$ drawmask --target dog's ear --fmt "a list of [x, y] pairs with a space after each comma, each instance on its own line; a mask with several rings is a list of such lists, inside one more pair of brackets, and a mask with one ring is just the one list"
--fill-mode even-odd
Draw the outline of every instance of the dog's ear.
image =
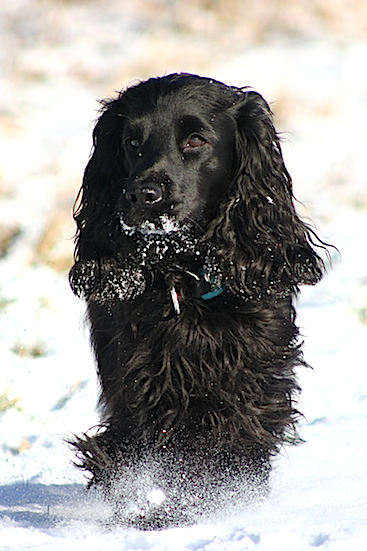
[[124, 164], [122, 145], [122, 135], [125, 116], [123, 94], [120, 94], [116, 100], [106, 100], [102, 102], [101, 114], [95, 126], [93, 133], [93, 147], [90, 159], [84, 173], [83, 182], [74, 207], [74, 217], [77, 227], [75, 256], [76, 260], [83, 260], [91, 258], [100, 258], [109, 254], [105, 249], [109, 240], [107, 236], [109, 230], [108, 222], [114, 213], [121, 189], [122, 181], [126, 176]]
[[224, 236], [236, 242], [237, 258], [233, 262], [238, 265], [238, 254], [241, 258], [241, 273], [237, 273], [236, 280], [240, 279], [242, 287], [251, 293], [272, 289], [276, 291], [296, 291], [299, 284], [315, 284], [322, 278], [325, 264], [315, 250], [315, 246], [322, 246], [315, 234], [298, 216], [293, 203], [292, 180], [284, 164], [279, 138], [276, 133], [272, 119], [272, 113], [267, 103], [258, 93], [250, 91], [237, 92], [238, 100], [233, 107], [236, 124], [236, 171], [232, 196], [227, 205], [226, 217], [228, 223]]

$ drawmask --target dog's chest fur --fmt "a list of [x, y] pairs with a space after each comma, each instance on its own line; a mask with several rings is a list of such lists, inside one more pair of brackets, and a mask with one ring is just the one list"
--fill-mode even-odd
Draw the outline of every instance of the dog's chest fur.
[[[296, 388], [292, 367], [299, 353], [296, 341], [297, 331], [293, 321], [293, 311], [289, 299], [247, 302], [227, 292], [209, 302], [192, 298], [188, 287], [177, 287], [180, 295], [181, 313], [175, 313], [164, 280], [131, 302], [115, 304], [110, 311], [110, 325], [106, 326], [106, 317], [100, 315], [105, 306], [91, 303], [89, 310], [93, 328], [93, 340], [98, 359], [103, 388], [101, 400], [105, 407], [105, 418], [123, 433], [142, 441], [147, 439], [157, 444], [165, 442], [184, 424], [185, 430], [207, 435], [209, 440], [215, 437], [218, 447], [231, 443], [240, 449], [249, 442], [265, 447], [271, 452], [277, 448], [277, 439], [293, 415], [289, 397]], [[280, 412], [274, 417], [276, 408]]]

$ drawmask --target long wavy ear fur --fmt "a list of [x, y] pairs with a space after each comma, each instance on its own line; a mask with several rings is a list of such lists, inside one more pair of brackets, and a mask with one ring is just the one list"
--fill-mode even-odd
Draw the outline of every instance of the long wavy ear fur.
[[[323, 245], [311, 228], [298, 217], [294, 207], [291, 178], [284, 164], [280, 143], [272, 121], [272, 112], [262, 96], [252, 91], [232, 88], [234, 101], [226, 106], [236, 122], [236, 170], [233, 184], [230, 188], [227, 201], [216, 220], [210, 226], [207, 235], [215, 240], [218, 249], [229, 267], [233, 286], [239, 291], [252, 295], [260, 295], [265, 292], [274, 292], [284, 294], [296, 292], [299, 284], [315, 284], [322, 278], [325, 264], [314, 249]], [[127, 92], [121, 94], [114, 100], [105, 100], [102, 104], [101, 114], [93, 133], [93, 151], [85, 171], [82, 188], [77, 199], [74, 216], [77, 226], [75, 261], [114, 257], [109, 236], [111, 229], [109, 223], [114, 214], [122, 183], [125, 177], [121, 139], [128, 103]]]
[[[106, 100], [102, 102], [101, 114], [93, 131], [93, 148], [91, 156], [84, 173], [83, 183], [76, 201], [73, 215], [77, 225], [75, 260], [84, 260], [92, 258], [100, 258], [108, 256], [109, 230], [108, 221], [115, 211], [116, 205], [121, 189], [122, 180], [126, 177], [122, 155], [121, 139], [125, 116], [124, 109], [123, 92], [114, 100]], [[97, 250], [98, 244], [104, 250]]]
[[250, 295], [273, 292], [284, 294], [297, 291], [299, 284], [316, 284], [322, 277], [324, 270], [324, 263], [313, 247], [325, 248], [314, 232], [298, 217], [293, 203], [292, 180], [284, 164], [279, 140], [272, 121], [272, 112], [262, 96], [255, 92], [242, 90], [236, 93], [238, 99], [233, 106], [233, 113], [236, 123], [237, 133], [235, 142], [237, 163], [235, 180], [223, 212], [212, 227], [212, 235], [216, 234], [224, 245], [224, 254], [231, 267], [233, 284], [237, 289]]

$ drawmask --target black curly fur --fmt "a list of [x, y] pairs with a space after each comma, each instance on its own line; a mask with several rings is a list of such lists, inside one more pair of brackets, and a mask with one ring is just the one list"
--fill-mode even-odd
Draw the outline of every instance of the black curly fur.
[[[74, 292], [88, 301], [88, 316], [101, 386], [102, 425], [97, 434], [76, 439], [82, 467], [93, 474], [91, 485], [103, 485], [107, 491], [125, 476], [125, 471], [150, 458], [166, 470], [162, 479], [170, 480], [171, 473], [190, 473], [191, 484], [185, 482], [184, 493], [195, 487], [204, 471], [212, 477], [205, 483], [213, 486], [227, 472], [226, 483], [245, 472], [248, 487], [264, 483], [268, 477], [270, 457], [286, 442], [297, 443], [296, 423], [298, 415], [295, 402], [299, 390], [294, 373], [295, 365], [304, 365], [292, 301], [300, 284], [316, 284], [323, 275], [324, 265], [314, 246], [321, 246], [315, 233], [298, 217], [293, 204], [292, 181], [284, 165], [279, 138], [274, 129], [271, 110], [260, 94], [192, 75], [179, 74], [145, 81], [120, 93], [116, 99], [104, 101], [94, 132], [94, 150], [86, 170], [75, 214], [77, 226], [75, 264], [69, 275]], [[190, 125], [192, 115], [203, 121], [203, 135], [190, 147], [173, 141], [165, 143], [171, 126]], [[150, 193], [162, 193], [158, 201], [138, 206], [127, 200], [130, 188], [139, 194], [144, 184]], [[201, 299], [214, 277], [219, 281], [220, 295], [210, 300]], [[178, 225], [173, 232], [162, 233], [162, 216], [172, 216]], [[162, 516], [171, 517], [167, 508], [141, 526], [165, 525]], [[127, 125], [138, 129], [139, 139], [124, 133]], [[179, 503], [172, 522], [182, 522]], [[142, 226], [147, 220], [156, 231], [148, 233]], [[172, 303], [172, 289], [178, 298], [178, 307]], [[120, 492], [122, 502], [130, 482]], [[168, 495], [173, 484], [166, 482]]]

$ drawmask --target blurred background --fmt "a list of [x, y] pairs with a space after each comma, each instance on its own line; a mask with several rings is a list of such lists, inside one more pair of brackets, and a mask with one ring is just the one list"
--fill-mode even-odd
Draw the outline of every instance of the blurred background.
[[[339, 247], [341, 255], [332, 254], [338, 274], [315, 300], [342, 300], [346, 311], [363, 326], [367, 320], [366, 264], [367, 192], [367, 0], [1, 0], [0, 13], [0, 368], [0, 448], [6, 457], [13, 457], [41, 443], [47, 449], [44, 427], [52, 418], [52, 431], [78, 430], [76, 403], [70, 409], [69, 418], [63, 417], [58, 430], [56, 420], [75, 396], [89, 392], [79, 426], [84, 430], [93, 424], [90, 417], [95, 404], [93, 370], [86, 340], [81, 344], [76, 336], [83, 307], [70, 292], [65, 278], [72, 263], [74, 226], [72, 208], [91, 149], [91, 134], [100, 100], [139, 80], [180, 71], [216, 78], [230, 85], [253, 87], [271, 103], [278, 131], [282, 133], [285, 162], [292, 175], [301, 215], [312, 220], [323, 238]], [[47, 391], [40, 400], [38, 391], [43, 384]]]
[[[286, 144], [284, 153], [295, 181], [296, 195], [314, 209], [319, 220], [330, 217], [337, 200], [359, 209], [367, 207], [365, 159], [367, 136], [366, 112], [367, 106], [367, 2], [363, 0], [165, 0], [2, 0], [0, 10], [0, 254], [5, 255], [26, 240], [28, 245], [28, 262], [45, 264], [65, 274], [71, 264], [73, 225], [70, 213], [90, 151], [92, 123], [96, 117], [97, 101], [138, 80], [177, 71], [187, 71], [219, 79], [230, 85], [255, 87], [273, 106], [278, 130], [285, 133]], [[319, 204], [320, 193], [326, 198], [325, 204]]]

